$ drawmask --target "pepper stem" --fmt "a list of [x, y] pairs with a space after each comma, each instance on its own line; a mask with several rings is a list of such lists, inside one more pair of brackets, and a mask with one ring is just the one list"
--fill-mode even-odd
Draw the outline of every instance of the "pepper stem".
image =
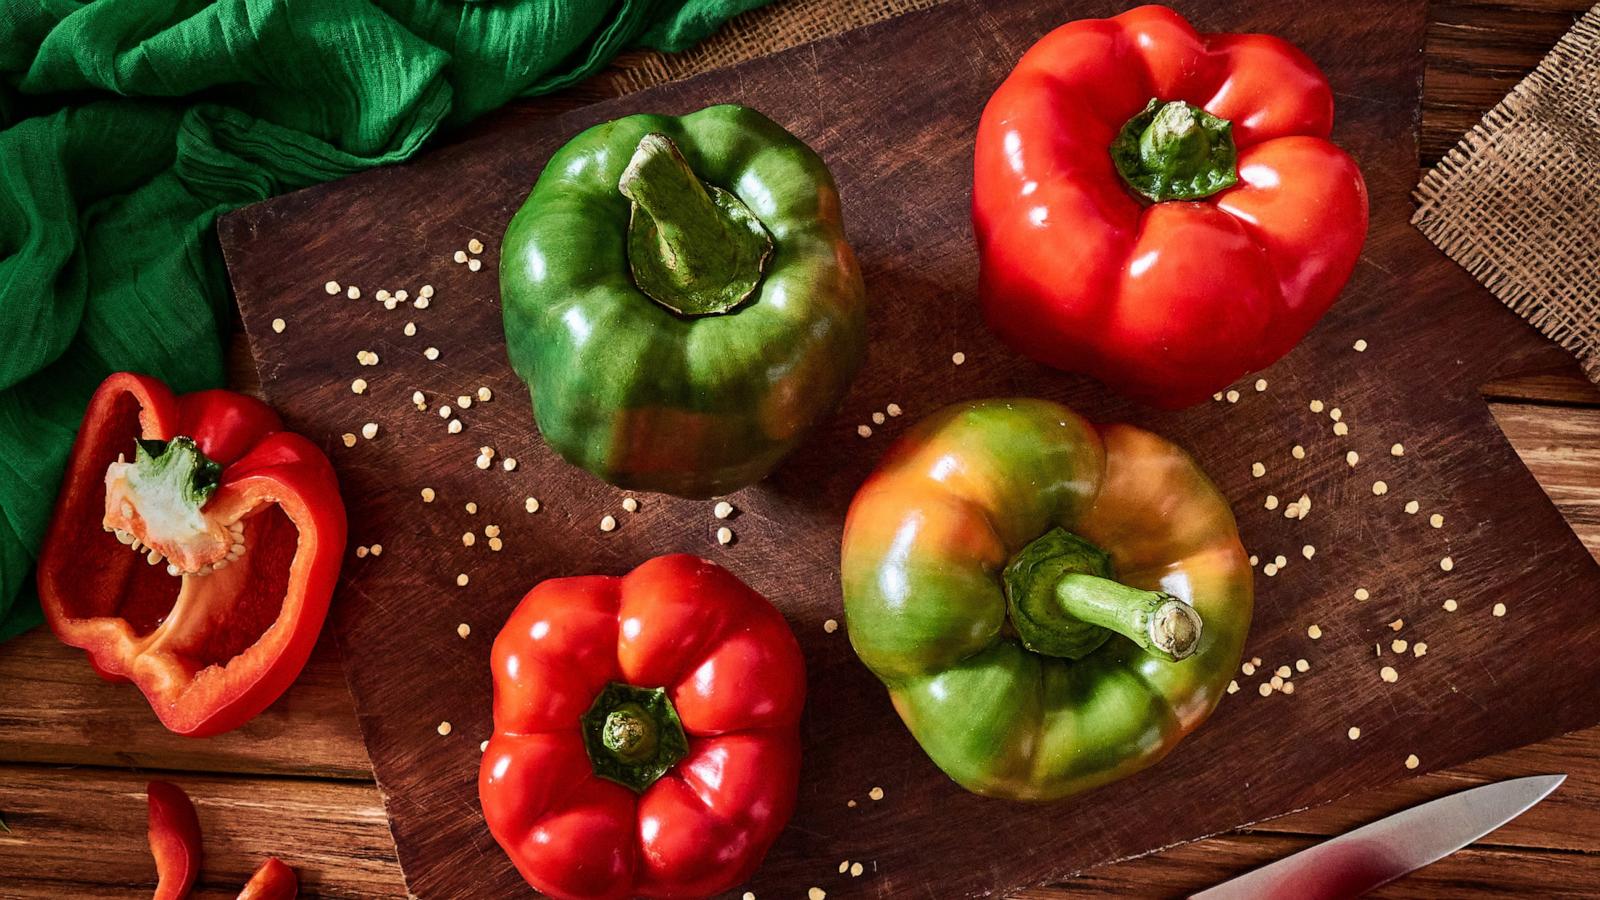
[[585, 746], [596, 775], [639, 792], [645, 790], [687, 755], [688, 743], [681, 722], [664, 688], [649, 689], [613, 682], [604, 688], [581, 720]]
[[1055, 595], [1067, 613], [1080, 620], [1123, 635], [1148, 652], [1173, 661], [1182, 660], [1192, 655], [1198, 644], [1202, 628], [1199, 614], [1186, 603], [1166, 593], [1141, 590], [1105, 578], [1082, 574], [1071, 574], [1063, 577], [1055, 589]]
[[1200, 617], [1192, 607], [1169, 594], [1130, 587], [1114, 580], [1109, 555], [1091, 543], [1056, 527], [1028, 545], [1005, 567], [1004, 580], [1011, 623], [1025, 647], [1043, 655], [1079, 659], [1094, 651], [1114, 633], [1125, 636], [1146, 652], [1173, 662], [1194, 654], [1203, 628]]
[[644, 135], [618, 182], [618, 190], [633, 203], [628, 236], [629, 263], [636, 286], [650, 298], [679, 315], [698, 316], [724, 313], [739, 305], [756, 290], [772, 248], [772, 238], [749, 208], [734, 194], [700, 180], [676, 145], [662, 133]]
[[1109, 148], [1118, 172], [1132, 190], [1153, 201], [1202, 199], [1237, 184], [1237, 150], [1231, 134], [1231, 122], [1208, 113], [1200, 107], [1178, 100], [1165, 102], [1153, 97], [1143, 109], [1127, 121]]

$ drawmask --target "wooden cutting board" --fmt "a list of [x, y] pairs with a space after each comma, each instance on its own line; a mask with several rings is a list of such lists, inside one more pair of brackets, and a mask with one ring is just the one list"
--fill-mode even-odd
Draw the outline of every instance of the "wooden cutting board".
[[[1491, 378], [1558, 362], [1562, 356], [1409, 228], [1425, 4], [1180, 3], [1202, 29], [1277, 32], [1302, 46], [1329, 73], [1340, 110], [1335, 138], [1362, 163], [1372, 195], [1372, 227], [1365, 256], [1339, 304], [1295, 352], [1227, 400], [1172, 414], [1133, 407], [1088, 382], [1022, 361], [988, 335], [974, 301], [976, 265], [968, 217], [972, 136], [983, 102], [1028, 45], [1059, 22], [1120, 11], [1120, 4], [1057, 0], [995, 4], [965, 0], [729, 69], [545, 120], [512, 107], [462, 140], [416, 162], [281, 197], [226, 217], [220, 235], [265, 390], [290, 423], [329, 448], [350, 506], [352, 544], [334, 616], [364, 732], [411, 891], [422, 897], [515, 896], [522, 883], [486, 831], [475, 798], [479, 743], [490, 734], [489, 642], [512, 606], [540, 578], [587, 572], [618, 573], [659, 552], [696, 551], [726, 565], [783, 608], [806, 651], [810, 686], [799, 811], [749, 889], [769, 898], [821, 887], [831, 896], [984, 895], [1055, 880], [1068, 873], [1276, 815], [1600, 721], [1600, 572], [1501, 437], [1476, 389]], [[921, 754], [839, 629], [838, 540], [849, 497], [892, 438], [946, 402], [1010, 393], [1061, 399], [1098, 420], [1132, 420], [1188, 445], [1234, 502], [1248, 549], [1283, 571], [1258, 577], [1258, 611], [1246, 653], [1263, 661], [1206, 725], [1154, 770], [1076, 799], [1034, 806], [978, 798], [955, 787]], [[527, 398], [504, 358], [496, 280], [497, 239], [553, 149], [587, 124], [637, 111], [685, 112], [716, 101], [755, 105], [816, 147], [834, 168], [872, 301], [870, 360], [843, 405], [771, 479], [731, 498], [739, 513], [723, 524], [708, 504], [643, 494], [637, 513], [622, 511], [623, 494], [562, 463], [538, 441]], [[452, 436], [435, 410], [482, 385], [494, 398], [455, 413], [466, 427]], [[1290, 667], [1295, 693], [1257, 694], [1278, 666]], [[906, 411], [860, 438], [856, 428], [893, 402]], [[478, 272], [451, 259], [474, 238], [484, 243]], [[411, 295], [393, 311], [373, 298], [379, 288]], [[327, 280], [360, 287], [360, 300], [323, 292]], [[1300, 521], [1282, 511], [1304, 493], [1313, 507]], [[480, 445], [499, 453], [490, 470], [473, 466]], [[410, 305], [425, 283], [436, 290], [426, 310]], [[504, 550], [487, 547], [487, 525], [499, 525]], [[865, 864], [858, 879], [837, 872], [844, 859]], [[712, 536], [725, 523], [738, 535], [727, 548]], [[378, 436], [343, 444], [371, 421]], [[358, 365], [359, 350], [378, 353], [377, 365]], [[1335, 407], [1350, 434], [1333, 434]]]

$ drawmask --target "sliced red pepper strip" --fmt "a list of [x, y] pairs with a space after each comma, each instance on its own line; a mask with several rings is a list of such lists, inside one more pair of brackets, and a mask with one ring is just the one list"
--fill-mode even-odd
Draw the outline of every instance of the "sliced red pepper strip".
[[158, 878], [153, 900], [181, 900], [188, 895], [198, 876], [202, 855], [200, 827], [194, 805], [182, 789], [165, 781], [151, 781], [147, 786], [148, 814], [148, 839], [156, 865]]
[[140, 688], [167, 729], [198, 737], [237, 728], [271, 704], [299, 674], [322, 628], [346, 539], [346, 519], [333, 470], [318, 447], [284, 430], [274, 411], [258, 400], [229, 391], [203, 391], [179, 397], [153, 378], [121, 372], [107, 378], [92, 398], [74, 447], [38, 568], [38, 587], [46, 619], [61, 641], [86, 650], [96, 671], [110, 680], [130, 680]]
[[275, 857], [269, 857], [257, 870], [238, 896], [238, 900], [292, 900], [298, 895], [298, 881], [295, 871]]

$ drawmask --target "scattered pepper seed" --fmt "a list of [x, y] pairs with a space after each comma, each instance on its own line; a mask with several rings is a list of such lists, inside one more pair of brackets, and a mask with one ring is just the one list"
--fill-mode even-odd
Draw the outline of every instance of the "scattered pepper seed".
[[1267, 563], [1263, 568], [1263, 574], [1268, 577], [1275, 577], [1279, 570], [1279, 566], [1274, 563]]
[[1310, 544], [1306, 544], [1302, 549], [1302, 554], [1307, 560], [1312, 559], [1316, 551], [1314, 546]]
[[1342, 409], [1335, 407], [1329, 410], [1329, 416], [1332, 421], [1337, 422], [1342, 420]]
[[1404, 628], [1404, 622], [1403, 618], [1398, 618], [1389, 623], [1390, 630], [1397, 632]]
[[467, 266], [470, 272], [476, 272], [480, 270], [482, 265], [481, 260], [474, 258], [468, 261]]
[[468, 257], [466, 251], [458, 249], [452, 256], [453, 261], [459, 264], [466, 262]]
[[1354, 592], [1354, 598], [1358, 601], [1365, 601], [1370, 598], [1370, 594], [1368, 590], [1364, 588], [1358, 587]]
[[505, 457], [502, 462], [502, 467], [504, 471], [510, 472], [515, 470], [518, 464], [517, 460], [513, 457]]
[[1280, 689], [1285, 695], [1292, 695], [1295, 691], [1295, 686], [1292, 680], [1285, 680]]
[[869, 438], [872, 434], [872, 428], [866, 424], [862, 424], [857, 427], [857, 434], [863, 438]]
[[430, 298], [434, 295], [435, 291], [434, 287], [430, 284], [423, 284], [419, 290], [419, 295], [424, 298]]
[[492, 463], [492, 458], [481, 455], [476, 458], [475, 463], [480, 470], [487, 470]]
[[957, 351], [951, 355], [951, 360], [954, 365], [959, 366], [963, 365], [966, 360], [965, 352]]
[[462, 534], [461, 540], [464, 546], [470, 547], [474, 545], [476, 541], [476, 534], [470, 530]]
[[483, 252], [484, 246], [480, 240], [476, 238], [469, 239], [467, 246], [467, 250], [473, 254], [478, 254]]
[[1390, 454], [1395, 457], [1402, 457], [1404, 454], [1404, 446], [1400, 443], [1394, 443], [1390, 449]]
[[429, 347], [424, 350], [424, 357], [429, 360], [437, 360], [441, 352], [435, 347]]
[[1258, 693], [1263, 697], [1269, 697], [1273, 692], [1273, 686], [1268, 682], [1263, 682], [1258, 687]]
[[827, 633], [834, 633], [838, 627], [838, 621], [832, 618], [829, 618], [823, 622], [823, 630]]
[[459, 637], [465, 639], [469, 637], [471, 632], [470, 624], [464, 622], [459, 624], [456, 630]]
[[[486, 752], [489, 742], [487, 739], [480, 742], [480, 753]], [[751, 899], [753, 900], [753, 894]]]
[[842, 875], [848, 871], [850, 862], [847, 858], [846, 860], [841, 861], [838, 867], [838, 873]]
[[1267, 380], [1263, 378], [1255, 380], [1254, 387], [1257, 392], [1263, 392], [1267, 390], [1268, 384]]
[[1397, 654], [1403, 654], [1407, 650], [1409, 645], [1407, 641], [1396, 637], [1391, 643], [1390, 647], [1391, 651]]
[[1286, 567], [1288, 561], [1286, 557], [1280, 554], [1275, 558], [1274, 562], [1280, 569]]
[[354, 285], [349, 285], [345, 292], [348, 299], [360, 299], [361, 293], [358, 287]]
[[459, 395], [456, 399], [458, 408], [463, 409], [471, 408], [472, 403], [472, 397], [467, 395]]
[[713, 508], [713, 514], [716, 519], [727, 519], [734, 511], [734, 506], [726, 501], [718, 501]]
[[469, 501], [464, 506], [465, 511], [470, 515], [475, 515], [478, 511], [478, 506], [475, 502]]
[[501, 538], [497, 537], [491, 537], [488, 542], [489, 549], [494, 552], [499, 552], [503, 547], [503, 542]]
[[1253, 569], [1259, 562], [1259, 557], [1255, 554], [1251, 554], [1248, 559], [1249, 564]]
[[1309, 404], [1309, 409], [1314, 413], [1322, 413], [1325, 407], [1323, 402], [1319, 399], [1312, 399]]
[[853, 862], [849, 871], [851, 877], [858, 877], [862, 875], [864, 871], [864, 867], [862, 863], [858, 862]]
[[1418, 501], [1414, 500], [1410, 500], [1405, 504], [1404, 511], [1406, 514], [1413, 515], [1419, 511], [1420, 505]]
[[1507, 607], [1505, 603], [1501, 602], [1497, 602], [1492, 609], [1492, 615], [1496, 617], [1504, 617], [1507, 612]]
[[1287, 683], [1282, 675], [1274, 674], [1270, 679], [1268, 684], [1272, 690], [1280, 690]]
[[1279, 504], [1279, 499], [1274, 495], [1270, 494], [1266, 497], [1264, 505], [1266, 510], [1275, 510]]
[[1236, 680], [1230, 680], [1229, 684], [1227, 688], [1227, 693], [1232, 694], [1237, 693], [1240, 688]]
[[1348, 739], [1352, 741], [1358, 740], [1361, 735], [1361, 730], [1359, 727], [1353, 726], [1348, 729], [1347, 734]]
[[1313, 624], [1308, 627], [1307, 632], [1308, 637], [1313, 640], [1318, 640], [1322, 637], [1323, 632], [1319, 625]]
[[1382, 496], [1388, 493], [1388, 486], [1384, 480], [1376, 480], [1372, 486], [1372, 493], [1377, 496]]
[[369, 553], [369, 548], [363, 545], [356, 547], [355, 554], [358, 558], [365, 558]]
[[352, 433], [344, 433], [341, 437], [342, 441], [346, 447], [354, 447], [357, 441], [357, 436]]
[[884, 413], [874, 411], [871, 416], [872, 421], [874, 424], [881, 425], [886, 422], [886, 417]]
[[1364, 339], [1357, 339], [1353, 345], [1353, 350], [1356, 352], [1363, 352], [1367, 349], [1368, 345], [1367, 341]]
[[430, 487], [423, 487], [420, 492], [421, 498], [425, 503], [432, 503], [436, 496], [435, 490]]
[[441, 721], [437, 727], [437, 731], [439, 735], [446, 736], [450, 734], [452, 730], [452, 724], [448, 721]]
[[1442, 603], [1442, 608], [1447, 612], [1455, 612], [1458, 608], [1458, 602], [1454, 599], [1447, 599]]
[[431, 301], [429, 297], [425, 296], [419, 296], [413, 303], [414, 308], [419, 310], [426, 309], [430, 306]]
[[891, 417], [899, 417], [902, 413], [902, 409], [898, 403], [889, 403], [886, 407], [887, 414]]
[[1398, 679], [1398, 673], [1392, 666], [1383, 666], [1380, 671], [1380, 676], [1383, 681], [1387, 683], [1396, 683]]
[[1256, 670], [1255, 664], [1249, 661], [1247, 661], [1241, 665], [1241, 673], [1248, 677], [1255, 674]]
[[463, 427], [459, 419], [451, 419], [447, 426], [447, 432], [451, 434], [457, 434], [461, 432]]
[[276, 333], [282, 333], [286, 327], [285, 319], [281, 318], [274, 318], [271, 323], [272, 330]]
[[1265, 476], [1266, 470], [1264, 464], [1258, 461], [1253, 463], [1251, 469], [1251, 473], [1253, 477], [1258, 478]]
[[363, 437], [369, 440], [373, 439], [378, 435], [379, 427], [375, 422], [367, 422], [362, 427], [361, 432]]
[[375, 543], [370, 546], [369, 551], [372, 556], [377, 557], [382, 555], [383, 547], [381, 543]]
[[326, 282], [324, 286], [325, 292], [329, 295], [336, 295], [340, 293], [341, 287], [337, 281], [331, 280]]
[[1300, 658], [1295, 661], [1295, 670], [1300, 673], [1305, 673], [1309, 671], [1310, 666], [1309, 661], [1303, 658]]
[[1431, 514], [1429, 520], [1429, 524], [1434, 528], [1441, 528], [1444, 523], [1444, 517], [1440, 514]]
[[1358, 464], [1360, 458], [1358, 453], [1353, 450], [1347, 452], [1346, 457], [1346, 461], [1349, 466], [1353, 468]]
[[485, 537], [491, 538], [498, 537], [501, 533], [500, 527], [496, 524], [488, 524], [483, 529], [483, 533]]
[[1420, 765], [1420, 758], [1415, 754], [1411, 754], [1406, 757], [1405, 764], [1406, 768], [1414, 770]]
[[715, 534], [717, 542], [721, 545], [726, 546], [732, 543], [734, 539], [734, 534], [730, 528], [724, 526], [718, 528]]
[[492, 398], [492, 391], [486, 386], [480, 386], [476, 392], [478, 400], [482, 402], [489, 402]]
[[1424, 642], [1418, 642], [1412, 646], [1412, 650], [1415, 657], [1420, 657], [1426, 654], [1427, 650], [1427, 644]]
[[525, 499], [525, 510], [529, 513], [534, 513], [538, 512], [540, 505], [539, 501], [534, 497], [530, 496]]
[[1231, 389], [1226, 392], [1225, 396], [1228, 403], [1237, 403], [1241, 396], [1238, 390]]
[[442, 418], [448, 419], [454, 413], [454, 408], [447, 404], [445, 405], [441, 405], [438, 410], [438, 415]]
[[1452, 571], [1454, 567], [1454, 563], [1453, 558], [1449, 556], [1445, 556], [1440, 561], [1439, 565], [1441, 569], [1446, 572]]
[[827, 896], [825, 891], [819, 887], [812, 886], [808, 890], [808, 900], [825, 900], [826, 896]]
[[1291, 449], [1291, 454], [1294, 459], [1304, 459], [1306, 456], [1306, 452], [1303, 446], [1296, 444]]
[[464, 587], [469, 583], [469, 576], [465, 573], [459, 573], [456, 578], [456, 582], [457, 586]]
[[612, 532], [617, 526], [617, 522], [614, 516], [607, 514], [600, 520], [599, 527], [602, 532]]
[[1220, 403], [1223, 399], [1223, 394], [1219, 391], [1212, 395], [1213, 400]]
[[351, 386], [352, 393], [359, 395], [364, 394], [367, 389], [368, 385], [364, 379], [357, 378], [352, 381]]
[[426, 401], [426, 397], [422, 391], [418, 390], [413, 392], [412, 398], [412, 402], [419, 407], [425, 407]]
[[636, 512], [639, 508], [639, 504], [636, 498], [630, 496], [623, 499], [621, 505], [625, 511], [631, 513]]
[[1286, 679], [1292, 676], [1292, 669], [1287, 665], [1281, 665], [1274, 671], [1277, 677]]
[[880, 787], [872, 787], [868, 793], [869, 799], [876, 801], [882, 800], [884, 796], [884, 790]]

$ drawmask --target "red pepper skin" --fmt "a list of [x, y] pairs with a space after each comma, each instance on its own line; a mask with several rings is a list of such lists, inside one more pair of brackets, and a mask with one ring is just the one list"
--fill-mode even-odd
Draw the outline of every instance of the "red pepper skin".
[[147, 787], [149, 844], [156, 863], [158, 878], [153, 900], [180, 900], [188, 896], [198, 876], [202, 855], [200, 827], [194, 805], [182, 789], [165, 781], [150, 781]]
[[[95, 670], [109, 680], [135, 682], [167, 729], [190, 736], [207, 736], [239, 727], [277, 699], [302, 670], [324, 622], [345, 545], [346, 519], [335, 476], [324, 454], [308, 440], [283, 430], [277, 415], [261, 401], [232, 392], [211, 389], [178, 397], [157, 380], [130, 372], [109, 376], [92, 397], [71, 456], [39, 562], [37, 584], [47, 622], [62, 642], [85, 649]], [[173, 576], [139, 558], [102, 528], [106, 468], [139, 439], [167, 440], [180, 435], [192, 436], [201, 451], [223, 467], [220, 484], [202, 508], [206, 515], [245, 521], [249, 550], [228, 571], [204, 576]]]
[[239, 894], [237, 900], [293, 900], [298, 894], [298, 881], [295, 871], [275, 857], [269, 857], [256, 871]]
[[[1305, 335], [1336, 298], [1356, 264], [1368, 227], [1365, 181], [1353, 160], [1327, 140], [1333, 121], [1332, 91], [1316, 65], [1297, 48], [1271, 35], [1197, 34], [1181, 16], [1163, 6], [1143, 6], [1109, 19], [1085, 19], [1062, 25], [1034, 45], [989, 100], [976, 134], [973, 215], [980, 259], [980, 294], [989, 324], [1005, 341], [1040, 362], [1093, 376], [1134, 399], [1170, 409], [1190, 405], [1282, 357]], [[1146, 203], [1124, 185], [1107, 151], [1115, 135], [1152, 98], [1187, 101], [1233, 123], [1240, 183], [1202, 200]]]
[[[773, 606], [727, 571], [703, 559], [677, 554], [648, 561], [623, 577], [590, 576], [545, 580], [526, 595], [497, 637], [492, 652], [495, 729], [480, 768], [480, 801], [491, 832], [532, 886], [560, 900], [608, 900], [630, 896], [685, 897], [716, 894], [749, 879], [788, 820], [796, 799], [800, 759], [798, 724], [805, 693], [804, 665], [798, 645], [783, 617]], [[641, 687], [665, 687], [688, 736], [689, 754], [641, 794], [594, 774], [578, 722], [607, 684], [618, 681]]]

